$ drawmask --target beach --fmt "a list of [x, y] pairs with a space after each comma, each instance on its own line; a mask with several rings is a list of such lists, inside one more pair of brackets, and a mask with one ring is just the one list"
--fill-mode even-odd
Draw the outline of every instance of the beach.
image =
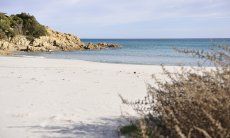
[[[129, 116], [137, 116], [131, 108], [123, 105], [119, 95], [131, 100], [144, 97], [146, 93], [146, 85], [152, 82], [151, 75], [161, 73], [161, 66], [155, 65], [143, 65], [117, 64], [101, 63], [77, 60], [59, 59], [50, 59], [39, 57], [6, 57], [2, 56], [0, 59], [0, 112], [0, 137], [85, 137], [117, 137], [117, 128], [128, 121], [124, 118], [129, 112]], [[167, 69], [176, 71], [177, 67], [169, 66]]]
[[1, 0], [0, 6], [0, 138], [130, 138], [162, 138], [187, 137], [230, 138], [230, 121], [229, 117], [230, 109], [230, 84], [230, 24], [230, 0], [206, 0], [140, 1], [72, 0], [68, 1], [60, 0], [56, 1], [34, 0]]

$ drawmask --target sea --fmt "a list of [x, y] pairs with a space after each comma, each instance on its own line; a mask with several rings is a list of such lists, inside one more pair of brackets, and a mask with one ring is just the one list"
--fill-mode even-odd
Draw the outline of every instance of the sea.
[[91, 43], [101, 43], [103, 42], [108, 43], [112, 43], [121, 45], [120, 48], [109, 49], [97, 50], [81, 51], [61, 52], [46, 52], [38, 53], [40, 52], [32, 53], [20, 53], [19, 56], [35, 56], [49, 58], [60, 59], [83, 60], [88, 61], [108, 63], [127, 64], [153, 65], [170, 65], [168, 66], [183, 65], [194, 66], [200, 63], [208, 67], [210, 64], [209, 62], [199, 58], [191, 56], [192, 55], [177, 52], [175, 49], [186, 50], [190, 50], [209, 51], [218, 50], [218, 46], [230, 46], [230, 38], [222, 38], [216, 39], [209, 38], [207, 39], [81, 39], [85, 43], [93, 42]]

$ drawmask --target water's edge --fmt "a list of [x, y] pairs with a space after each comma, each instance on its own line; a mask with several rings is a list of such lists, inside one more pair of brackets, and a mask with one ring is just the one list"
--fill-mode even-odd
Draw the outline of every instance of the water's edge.
[[[230, 39], [225, 39], [82, 39], [82, 41], [86, 43], [90, 42], [97, 43], [102, 42], [119, 44], [123, 47], [115, 49], [106, 49], [98, 51], [99, 50], [93, 51], [82, 51], [60, 52], [54, 52], [38, 53], [40, 52], [32, 53], [25, 53], [21, 52], [15, 55], [18, 56], [38, 56], [47, 58], [62, 59], [68, 59], [75, 60], [73, 59], [81, 60], [97, 62], [109, 63], [122, 64], [127, 64], [150, 65], [161, 65], [161, 64], [170, 66], [181, 65], [196, 66], [198, 62], [202, 62], [202, 60], [190, 56], [185, 54], [179, 53], [173, 50], [173, 48], [184, 49], [189, 49], [198, 50], [209, 51], [217, 49], [217, 45], [226, 45], [230, 46]], [[211, 63], [202, 63], [203, 65], [207, 66]]]

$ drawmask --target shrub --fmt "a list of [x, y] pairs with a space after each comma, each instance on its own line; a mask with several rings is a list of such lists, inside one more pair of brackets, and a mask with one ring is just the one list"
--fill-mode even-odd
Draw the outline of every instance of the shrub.
[[7, 37], [11, 37], [15, 36], [15, 34], [13, 30], [13, 28], [11, 28], [11, 18], [10, 18], [7, 16], [3, 14], [0, 14], [0, 28], [1, 36]]
[[156, 86], [149, 86], [147, 96], [143, 99], [132, 102], [126, 100], [122, 98], [123, 102], [131, 106], [139, 113], [143, 115], [143, 119], [139, 120], [136, 126], [141, 129], [141, 133], [140, 137], [161, 137], [200, 138], [204, 137], [211, 138], [211, 137], [218, 138], [225, 138], [230, 137], [230, 64], [230, 47], [222, 47], [216, 52], [204, 52], [185, 50], [179, 50], [179, 52], [190, 53], [196, 56], [207, 59], [213, 62], [215, 66], [215, 69], [209, 70], [202, 68], [185, 69], [181, 66], [181, 72], [173, 74], [168, 71], [163, 67], [163, 73], [168, 76], [168, 81], [164, 82], [160, 81], [155, 75], [154, 78]]
[[6, 37], [5, 33], [0, 29], [0, 39], [5, 39]]
[[14, 27], [14, 30], [16, 34], [23, 34], [23, 20], [17, 16], [13, 15], [11, 15], [12, 22], [11, 25], [13, 29]]
[[[20, 14], [16, 14], [15, 16], [21, 19], [23, 24], [22, 31], [24, 35], [29, 36], [37, 37], [47, 35], [47, 32], [44, 26], [38, 23], [38, 22], [35, 17], [30, 15], [26, 13], [22, 13]], [[17, 21], [19, 20], [14, 20]]]
[[135, 124], [132, 124], [125, 126], [120, 129], [121, 134], [126, 135], [130, 137], [136, 137], [141, 134], [140, 130]]
[[38, 37], [47, 35], [47, 33], [46, 29], [43, 25], [39, 24], [35, 17], [30, 15], [26, 13], [24, 13], [8, 16], [2, 13], [0, 13], [0, 39], [5, 38], [13, 37], [18, 34], [25, 35], [31, 38], [36, 38]]

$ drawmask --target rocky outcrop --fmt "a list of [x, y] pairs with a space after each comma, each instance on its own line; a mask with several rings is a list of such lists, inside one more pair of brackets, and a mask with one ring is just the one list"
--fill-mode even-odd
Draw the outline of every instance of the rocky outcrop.
[[54, 31], [49, 28], [47, 28], [48, 36], [42, 36], [39, 38], [33, 40], [28, 47], [28, 51], [64, 51], [79, 50], [83, 48], [84, 44], [84, 43], [81, 42], [80, 38], [77, 37], [73, 35], [69, 34], [62, 33]]
[[107, 43], [98, 43], [98, 45], [97, 43], [98, 47], [103, 48], [101, 49], [106, 48], [117, 48], [121, 46], [117, 44]]
[[47, 27], [46, 30], [47, 28], [48, 35], [46, 36], [42, 36], [38, 38], [30, 40], [25, 37], [27, 36], [18, 35], [14, 37], [7, 40], [0, 40], [0, 50], [3, 51], [13, 52], [18, 51], [24, 51], [37, 52], [35, 51], [41, 52], [60, 51], [64, 51], [83, 50], [97, 50], [107, 48], [115, 48], [119, 47], [119, 45], [113, 44], [101, 43], [95, 44], [91, 43], [85, 44], [81, 42], [80, 38], [73, 35], [59, 32], [53, 30]]
[[83, 49], [97, 50], [108, 48], [116, 48], [120, 47], [120, 45], [114, 44], [102, 43], [92, 44], [94, 43], [89, 43], [83, 47], [85, 48]]

